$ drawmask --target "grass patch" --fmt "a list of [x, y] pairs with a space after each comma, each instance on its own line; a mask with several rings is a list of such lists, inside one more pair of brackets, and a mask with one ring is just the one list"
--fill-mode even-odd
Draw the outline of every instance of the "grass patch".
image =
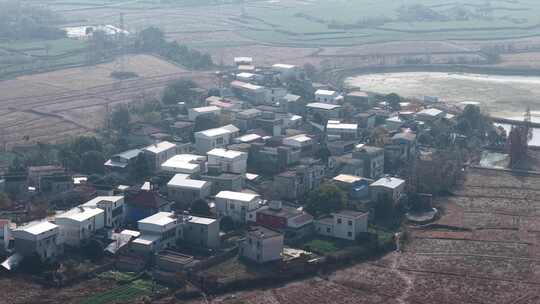
[[315, 239], [305, 244], [305, 247], [310, 249], [310, 250], [320, 254], [327, 254], [335, 252], [339, 250], [339, 248], [333, 242], [325, 240], [317, 239]]
[[80, 302], [82, 304], [101, 304], [114, 303], [122, 301], [130, 301], [138, 298], [144, 296], [152, 294], [152, 282], [145, 280], [137, 280], [132, 283], [118, 286], [106, 292], [95, 295], [85, 299]]

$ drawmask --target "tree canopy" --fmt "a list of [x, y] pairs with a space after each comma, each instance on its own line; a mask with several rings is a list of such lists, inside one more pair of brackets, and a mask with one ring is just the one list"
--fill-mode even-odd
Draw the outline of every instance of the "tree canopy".
[[196, 88], [196, 84], [191, 80], [184, 79], [180, 79], [169, 84], [165, 89], [163, 94], [162, 101], [165, 104], [175, 104], [182, 101], [186, 102], [190, 102], [194, 96], [194, 95], [191, 89]]
[[194, 201], [191, 206], [191, 213], [195, 215], [206, 216], [207, 216], [211, 215], [210, 206], [209, 208], [208, 202], [202, 199], [197, 199], [199, 200]]
[[61, 23], [62, 19], [60, 15], [45, 7], [17, 1], [12, 1], [0, 0], [0, 39], [11, 39], [15, 40], [22, 39], [56, 39], [65, 37], [65, 31], [56, 26]]
[[347, 202], [347, 196], [345, 192], [337, 186], [333, 184], [324, 184], [318, 189], [313, 191], [308, 195], [308, 199], [306, 207], [306, 211], [312, 215], [317, 216], [327, 214], [338, 211], [344, 208]]

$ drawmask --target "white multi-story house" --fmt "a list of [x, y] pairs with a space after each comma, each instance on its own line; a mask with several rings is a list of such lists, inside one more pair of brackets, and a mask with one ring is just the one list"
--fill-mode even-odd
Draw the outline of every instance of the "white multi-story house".
[[222, 127], [221, 127], [198, 132], [195, 133], [195, 142], [196, 150], [200, 153], [205, 153], [213, 149], [218, 148], [223, 148], [230, 144], [233, 138], [237, 137], [239, 133], [239, 129], [233, 125], [227, 125]]
[[179, 173], [183, 174], [194, 175], [200, 174], [206, 172], [206, 157], [198, 155], [190, 154], [180, 154], [174, 156], [166, 161], [161, 165], [161, 171], [174, 174]]
[[384, 173], [384, 164], [385, 160], [384, 149], [378, 147], [370, 146], [363, 144], [358, 144], [355, 148], [352, 154], [353, 158], [361, 160], [364, 162], [363, 169], [363, 176], [372, 179], [376, 179], [381, 177]]
[[318, 115], [326, 119], [335, 119], [341, 116], [342, 107], [339, 105], [327, 103], [319, 102], [313, 102], [306, 105], [307, 112], [309, 116], [313, 116]]
[[245, 223], [249, 214], [260, 207], [262, 200], [258, 194], [240, 192], [228, 191], [221, 191], [216, 195], [215, 200], [216, 209], [219, 217], [229, 216], [236, 222]]
[[72, 246], [78, 246], [83, 242], [91, 237], [99, 230], [104, 228], [104, 217], [105, 213], [102, 209], [79, 206], [68, 211], [56, 216], [55, 222], [60, 228], [60, 237], [65, 244]]
[[158, 143], [143, 148], [143, 152], [150, 157], [152, 165], [154, 170], [160, 168], [160, 165], [172, 157], [177, 154], [177, 145], [173, 143], [166, 141]]
[[283, 234], [280, 233], [261, 226], [253, 226], [248, 229], [245, 240], [243, 240], [240, 246], [240, 256], [260, 264], [269, 262], [278, 261], [282, 259], [281, 255], [283, 250], [284, 238]]
[[110, 228], [117, 228], [123, 223], [124, 219], [124, 196], [99, 196], [87, 202], [82, 205], [82, 207], [94, 208], [98, 208], [104, 211], [104, 223], [105, 227]]
[[217, 148], [207, 152], [208, 158], [208, 167], [219, 168], [221, 172], [241, 174], [245, 174], [247, 170], [247, 164], [248, 154], [244, 152], [237, 151], [224, 149], [220, 148]]
[[132, 242], [132, 248], [137, 251], [144, 252], [157, 252], [169, 247], [175, 246], [177, 240], [182, 236], [182, 216], [178, 217], [174, 212], [159, 212], [158, 213], [138, 221], [137, 224], [141, 235]]
[[167, 183], [168, 195], [169, 199], [179, 202], [191, 203], [199, 199], [203, 199], [210, 195], [211, 191], [211, 182], [199, 180], [191, 179], [189, 175], [183, 174], [177, 174]]
[[328, 103], [337, 103], [344, 98], [343, 97], [343, 96], [338, 93], [338, 92], [330, 90], [320, 90], [322, 89], [315, 91], [315, 99], [317, 102]]
[[61, 240], [59, 237], [59, 227], [51, 222], [45, 221], [40, 222], [36, 222], [28, 224], [13, 231], [14, 244], [15, 252], [16, 252], [24, 256], [30, 256], [34, 254], [38, 255], [42, 261], [50, 260], [54, 260], [63, 253], [63, 248]]
[[188, 119], [191, 121], [195, 121], [199, 116], [208, 115], [213, 115], [217, 116], [221, 114], [221, 110], [219, 107], [215, 106], [205, 106], [207, 107], [202, 107], [192, 108], [188, 109]]
[[358, 125], [349, 123], [341, 123], [340, 121], [328, 120], [326, 128], [326, 132], [328, 136], [335, 136], [341, 139], [346, 140], [350, 140], [358, 138]]
[[283, 145], [291, 147], [298, 148], [302, 151], [309, 150], [313, 147], [314, 143], [314, 141], [312, 138], [305, 134], [300, 134], [298, 135], [291, 136], [283, 139]]
[[281, 74], [282, 76], [287, 77], [293, 77], [297, 76], [299, 72], [299, 68], [295, 65], [278, 63], [279, 64], [276, 64], [272, 65], [272, 70]]
[[315, 230], [317, 234], [348, 240], [356, 240], [361, 233], [367, 232], [368, 226], [368, 213], [346, 210], [335, 213], [330, 216], [315, 220]]
[[189, 215], [185, 217], [183, 229], [183, 239], [185, 242], [195, 246], [201, 247], [212, 248], [219, 248], [220, 244], [219, 231], [219, 220], [216, 219]]
[[387, 198], [391, 199], [394, 204], [397, 204], [401, 198], [403, 193], [405, 189], [406, 184], [405, 180], [395, 177], [386, 176], [388, 177], [383, 177], [374, 182], [370, 186], [370, 193], [372, 201], [378, 201], [382, 199]]
[[6, 219], [0, 219], [0, 253], [6, 253], [8, 249], [12, 234], [11, 227], [11, 221]]

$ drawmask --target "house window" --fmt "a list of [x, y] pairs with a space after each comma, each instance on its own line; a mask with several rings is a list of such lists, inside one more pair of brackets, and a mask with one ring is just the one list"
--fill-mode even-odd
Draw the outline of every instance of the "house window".
[[348, 237], [352, 237], [352, 232], [348, 232], [347, 235], [348, 233]]
[[235, 209], [235, 204], [231, 203], [230, 205], [230, 209], [233, 210]]
[[339, 217], [337, 220], [338, 225], [339, 224], [343, 223], [342, 222], [342, 221]]
[[216, 144], [219, 145], [223, 144], [224, 143], [224, 139], [222, 138], [217, 138], [216, 140]]
[[353, 226], [351, 225], [353, 224], [351, 220], [349, 220], [348, 223], [349, 226]]
[[329, 228], [326, 229], [327, 233], [331, 233], [331, 229]]

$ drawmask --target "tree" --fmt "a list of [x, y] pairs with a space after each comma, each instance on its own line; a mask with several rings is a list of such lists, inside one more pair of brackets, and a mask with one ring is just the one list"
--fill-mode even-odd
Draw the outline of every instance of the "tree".
[[194, 201], [191, 206], [191, 213], [195, 215], [207, 216], [211, 215], [210, 207], [206, 201], [202, 199], [197, 199], [199, 200]]
[[170, 105], [175, 104], [182, 101], [187, 102], [191, 102], [194, 95], [191, 89], [195, 88], [196, 84], [191, 80], [181, 79], [171, 83], [165, 88], [162, 99], [162, 103]]
[[136, 180], [140, 180], [148, 178], [151, 174], [151, 170], [150, 161], [145, 153], [140, 153], [137, 157], [132, 167], [131, 168], [131, 177]]
[[315, 153], [315, 156], [323, 161], [325, 165], [328, 165], [328, 162], [331, 155], [331, 152], [326, 145], [327, 144], [323, 144]]
[[308, 78], [312, 80], [316, 80], [317, 79], [318, 71], [316, 67], [312, 64], [308, 63], [305, 63], [303, 67], [305, 73]]
[[311, 192], [308, 197], [308, 201], [306, 207], [306, 211], [312, 215], [317, 216], [331, 213], [332, 212], [338, 211], [345, 207], [347, 200], [347, 196], [345, 192], [334, 184], [324, 184], [318, 189]]
[[3, 192], [0, 192], [0, 210], [7, 210], [11, 208], [12, 207], [12, 203], [7, 194]]
[[223, 231], [228, 232], [234, 230], [234, 223], [233, 219], [229, 216], [224, 216], [226, 217], [221, 218], [220, 223], [220, 229]]
[[385, 103], [386, 101], [388, 105], [392, 110], [396, 111], [399, 111], [401, 108], [400, 104], [401, 102], [401, 97], [395, 93], [390, 93], [384, 97]]
[[92, 136], [81, 136], [76, 138], [75, 139], [71, 145], [70, 149], [74, 152], [80, 156], [84, 153], [90, 151], [102, 151], [102, 147], [101, 143], [96, 137]]
[[154, 26], [143, 29], [137, 36], [136, 43], [136, 47], [141, 50], [147, 52], [151, 52], [160, 50], [166, 42], [164, 32], [160, 29]]
[[219, 122], [217, 117], [213, 115], [201, 115], [197, 117], [196, 117], [194, 125], [194, 132], [197, 132], [210, 129], [219, 127]]
[[126, 135], [129, 131], [130, 125], [129, 126], [130, 120], [130, 113], [128, 107], [125, 105], [116, 106], [111, 115], [111, 127], [116, 130]]
[[378, 219], [386, 219], [390, 217], [394, 214], [394, 203], [390, 196], [388, 195], [382, 195], [377, 199], [375, 207], [375, 217]]
[[81, 161], [81, 166], [80, 170], [86, 174], [100, 174], [104, 173], [104, 167], [105, 159], [102, 153], [98, 151], [89, 151], [82, 154]]

